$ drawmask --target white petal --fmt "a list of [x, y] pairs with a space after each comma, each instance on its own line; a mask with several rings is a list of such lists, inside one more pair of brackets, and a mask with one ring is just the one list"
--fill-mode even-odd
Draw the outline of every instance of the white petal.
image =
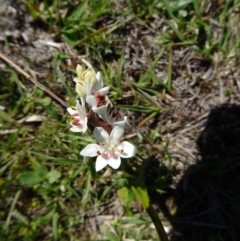
[[96, 96], [90, 95], [88, 95], [86, 99], [86, 102], [91, 105], [91, 106], [96, 108], [97, 106], [97, 101], [95, 97]]
[[76, 108], [80, 117], [83, 118], [87, 115], [85, 108], [85, 102], [83, 98], [81, 98], [82, 105], [81, 106], [78, 100], [76, 101], [77, 103], [76, 104]]
[[114, 169], [118, 169], [120, 166], [121, 162], [121, 158], [117, 155], [116, 154], [115, 158], [111, 157], [107, 160], [108, 165], [112, 167]]
[[86, 146], [80, 153], [80, 155], [89, 157], [93, 157], [98, 155], [97, 153], [99, 150], [100, 146], [96, 144], [90, 144]]
[[101, 116], [102, 114], [103, 116], [106, 111], [107, 107], [104, 105], [103, 105], [99, 107], [92, 107], [93, 112], [94, 112], [100, 115]]
[[127, 141], [123, 141], [125, 142], [120, 143], [118, 147], [117, 148], [118, 150], [122, 150], [122, 153], [121, 151], [118, 153], [120, 157], [125, 158], [129, 158], [135, 155], [138, 151], [136, 147], [129, 142]]
[[68, 109], [67, 107], [67, 111], [68, 111], [70, 115], [73, 115], [77, 113], [77, 111], [69, 107]]
[[100, 171], [102, 169], [106, 166], [107, 166], [108, 163], [106, 159], [102, 158], [103, 157], [99, 155], [97, 158], [95, 167], [96, 171]]
[[88, 124], [88, 118], [86, 117], [83, 118], [85, 119], [78, 119], [78, 124], [74, 124], [72, 120], [70, 123], [71, 127], [72, 126], [70, 130], [73, 132], [80, 132], [85, 133], [88, 127], [87, 122]]
[[77, 64], [76, 70], [78, 78], [81, 79], [82, 75], [82, 74], [84, 71], [84, 69], [81, 65]]
[[77, 83], [76, 81], [75, 91], [77, 92], [78, 96], [83, 97], [87, 96], [86, 95], [86, 83], [82, 81], [78, 81]]
[[98, 143], [101, 144], [109, 143], [109, 134], [101, 127], [95, 127], [95, 130], [94, 128], [93, 134]]
[[97, 91], [103, 87], [103, 80], [101, 76], [101, 73], [98, 71], [96, 75], [96, 77], [97, 81], [93, 87], [95, 92], [96, 91]]
[[89, 118], [85, 117], [82, 124], [83, 124], [83, 133], [85, 133], [87, 131], [88, 127], [87, 122], [88, 124], [88, 119]]
[[85, 112], [86, 114], [85, 103], [86, 103], [84, 98], [81, 97], [80, 100], [81, 98], [81, 102], [82, 108]]
[[92, 81], [89, 79], [88, 78], [86, 85], [86, 95], [88, 96], [92, 94]]
[[81, 97], [80, 100], [81, 98], [81, 102], [82, 106], [86, 107], [85, 106], [85, 102], [84, 98]]
[[76, 77], [72, 80], [77, 83], [81, 81], [78, 77]]
[[84, 133], [85, 132], [84, 129], [74, 126], [73, 125], [70, 129], [70, 131], [75, 132], [83, 132]]
[[97, 91], [100, 93], [100, 94], [105, 96], [105, 94], [106, 96], [109, 91], [110, 87], [111, 86], [107, 86]]
[[124, 117], [117, 121], [109, 123], [114, 127], [115, 126], [119, 126], [123, 128], [124, 128], [124, 126], [127, 120], [127, 116], [124, 116]]
[[104, 106], [106, 107], [102, 109], [100, 114], [98, 114], [101, 119], [105, 121], [109, 124], [110, 124], [111, 117], [108, 112], [108, 108], [105, 104]]
[[111, 143], [113, 144], [117, 144], [119, 143], [122, 136], [124, 132], [124, 131], [123, 127], [117, 126], [115, 126], [112, 130], [110, 137]]

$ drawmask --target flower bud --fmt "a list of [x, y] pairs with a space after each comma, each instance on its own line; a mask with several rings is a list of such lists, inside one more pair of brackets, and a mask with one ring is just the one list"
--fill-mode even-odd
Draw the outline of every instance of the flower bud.
[[77, 73], [77, 77], [73, 79], [76, 83], [76, 85], [75, 89], [77, 93], [80, 97], [86, 97], [86, 84], [89, 79], [92, 83], [92, 85], [93, 87], [96, 83], [97, 82], [96, 75], [93, 69], [88, 68], [86, 71], [81, 65], [77, 65], [76, 71]]

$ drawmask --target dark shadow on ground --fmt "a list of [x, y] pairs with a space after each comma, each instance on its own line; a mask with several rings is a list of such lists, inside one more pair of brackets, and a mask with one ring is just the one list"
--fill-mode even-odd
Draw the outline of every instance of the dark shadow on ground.
[[170, 219], [173, 226], [174, 227], [172, 241], [236, 241], [240, 240], [240, 106], [235, 106], [224, 105], [212, 110], [209, 116], [205, 127], [197, 141], [201, 160], [194, 165], [190, 166], [178, 184], [174, 193], [174, 197], [177, 208], [175, 213]]

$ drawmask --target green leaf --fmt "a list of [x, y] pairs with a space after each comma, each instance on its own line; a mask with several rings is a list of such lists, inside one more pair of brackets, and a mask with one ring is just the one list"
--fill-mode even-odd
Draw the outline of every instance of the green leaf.
[[29, 185], [31, 186], [39, 183], [45, 180], [46, 178], [47, 172], [47, 168], [45, 166], [41, 165], [36, 165], [33, 167], [33, 171], [26, 171], [20, 174], [19, 179], [21, 184], [25, 185]]
[[46, 167], [47, 166], [41, 165], [37, 164], [39, 165], [34, 165], [33, 168], [33, 170], [39, 174], [40, 175], [44, 175], [45, 176], [46, 175], [48, 171]]
[[122, 187], [116, 191], [118, 192], [117, 193], [122, 202], [127, 205], [131, 203], [135, 198], [135, 197], [131, 190], [126, 187]]
[[193, 5], [196, 12], [199, 17], [200, 17], [201, 13], [201, 8], [200, 7], [199, 0], [193, 0]]
[[86, 16], [86, 11], [87, 13], [86, 9], [88, 2], [89, 1], [86, 1], [82, 4], [80, 4], [72, 10], [71, 9], [68, 13], [67, 19], [65, 20], [75, 20], [79, 19], [77, 20], [81, 21], [81, 19], [85, 14]]
[[179, 0], [178, 3], [178, 7], [181, 7], [179, 8], [184, 7], [189, 4], [192, 3], [192, 0]]
[[137, 187], [132, 186], [132, 189], [136, 196], [140, 198], [141, 201], [143, 206], [145, 209], [149, 208], [150, 204], [150, 200], [146, 189], [147, 188], [139, 186]]
[[58, 238], [58, 223], [59, 215], [58, 213], [54, 213], [52, 219], [52, 226], [53, 232], [54, 240], [57, 240]]
[[167, 0], [163, 0], [164, 5], [170, 17], [177, 23], [179, 23], [179, 19], [174, 15], [175, 7], [174, 9], [174, 4], [169, 4], [171, 3]]
[[110, 241], [120, 241], [121, 240], [120, 237], [117, 236], [111, 232], [107, 231], [107, 236]]
[[57, 170], [54, 170], [50, 171], [47, 175], [47, 176], [49, 183], [53, 183], [57, 181], [61, 176], [61, 173]]
[[50, 105], [51, 101], [52, 101], [50, 97], [46, 97], [44, 98], [40, 98], [37, 100], [38, 102], [39, 103], [46, 107]]
[[35, 10], [35, 8], [33, 4], [26, 0], [26, 1], [23, 2], [26, 4], [26, 5], [30, 14], [33, 19], [37, 19], [39, 16], [39, 12]]
[[29, 221], [27, 217], [26, 217], [18, 211], [15, 209], [12, 214], [12, 216], [13, 216], [21, 223], [25, 225], [29, 225]]
[[45, 179], [46, 176], [42, 173], [41, 173], [34, 171], [28, 171], [21, 173], [19, 179], [21, 184], [23, 185], [27, 185], [31, 186], [37, 184], [41, 182]]
[[0, 110], [0, 120], [2, 120], [8, 122], [13, 122], [12, 118], [7, 114], [9, 113], [4, 112], [6, 111]]

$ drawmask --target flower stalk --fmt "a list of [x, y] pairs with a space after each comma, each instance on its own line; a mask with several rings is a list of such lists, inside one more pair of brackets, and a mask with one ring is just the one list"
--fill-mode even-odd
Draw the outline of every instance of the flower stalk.
[[155, 227], [158, 234], [159, 238], [160, 241], [168, 241], [168, 238], [161, 221], [156, 211], [153, 207], [150, 201], [147, 191], [145, 187], [139, 186], [138, 187], [132, 186], [132, 189], [134, 193], [141, 201], [143, 207], [147, 212], [151, 219]]
[[[114, 169], [118, 169], [120, 167], [122, 157], [124, 159], [133, 157], [138, 151], [134, 145], [127, 141], [122, 141], [124, 134], [124, 127], [127, 120], [127, 116], [121, 116], [120, 112], [111, 103], [107, 95], [110, 88], [109, 86], [104, 87], [100, 71], [96, 73], [93, 67], [85, 60], [82, 62], [87, 66], [87, 70], [82, 65], [77, 65], [76, 71], [77, 75], [74, 79], [76, 92], [78, 96], [75, 107], [71, 107], [67, 108], [72, 120], [70, 123], [71, 126], [70, 131], [84, 133], [88, 130], [90, 126], [97, 143], [88, 144], [80, 153], [81, 156], [88, 157], [96, 157], [96, 162], [95, 167], [96, 171], [101, 171], [104, 167], [109, 166]], [[132, 184], [131, 186], [132, 190], [141, 201], [144, 208], [148, 213], [156, 228], [160, 241], [168, 241], [168, 239], [158, 215], [152, 206], [143, 179], [142, 168], [133, 175], [129, 176]]]
[[153, 207], [150, 200], [146, 187], [145, 183], [144, 178], [143, 166], [138, 166], [138, 168], [136, 171], [128, 170], [128, 172], [127, 176], [132, 190], [136, 197], [138, 197], [140, 200], [144, 209], [146, 210], [154, 225], [158, 234], [159, 240], [160, 241], [168, 241], [168, 238], [163, 226], [163, 225], [156, 211]]

